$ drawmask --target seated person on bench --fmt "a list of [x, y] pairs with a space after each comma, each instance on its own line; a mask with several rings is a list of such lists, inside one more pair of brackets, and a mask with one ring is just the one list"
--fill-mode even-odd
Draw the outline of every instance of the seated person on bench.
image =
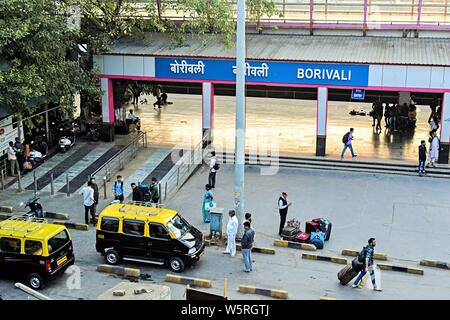
[[133, 124], [137, 124], [139, 120], [139, 118], [135, 116], [132, 109], [130, 109], [127, 118], [129, 121], [130, 119]]

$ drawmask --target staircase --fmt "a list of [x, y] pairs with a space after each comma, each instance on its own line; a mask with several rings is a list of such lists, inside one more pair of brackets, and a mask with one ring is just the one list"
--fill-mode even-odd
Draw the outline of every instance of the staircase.
[[[301, 168], [309, 169], [332, 170], [372, 173], [404, 175], [417, 176], [417, 165], [406, 162], [395, 162], [391, 161], [385, 162], [361, 160], [344, 160], [320, 157], [304, 157], [280, 156], [276, 158], [268, 156], [262, 156], [255, 154], [245, 154], [245, 162], [247, 165], [266, 166], [270, 166], [272, 160], [272, 165], [276, 165], [278, 159], [278, 167]], [[428, 177], [443, 178], [450, 179], [450, 165], [438, 164], [438, 168], [426, 168]], [[216, 152], [217, 159], [222, 163], [227, 164], [233, 164], [235, 155], [232, 153]]]

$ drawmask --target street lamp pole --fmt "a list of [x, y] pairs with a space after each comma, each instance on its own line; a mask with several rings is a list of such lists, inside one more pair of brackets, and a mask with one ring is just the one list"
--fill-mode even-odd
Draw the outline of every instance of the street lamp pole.
[[237, 30], [236, 53], [236, 115], [235, 138], [235, 170], [234, 174], [235, 190], [234, 196], [236, 216], [239, 222], [238, 227], [238, 236], [241, 236], [243, 232], [243, 227], [242, 225], [244, 213], [244, 203], [245, 199], [244, 195], [245, 153], [245, 76], [245, 55], [246, 51], [245, 46], [245, 0], [237, 0]]

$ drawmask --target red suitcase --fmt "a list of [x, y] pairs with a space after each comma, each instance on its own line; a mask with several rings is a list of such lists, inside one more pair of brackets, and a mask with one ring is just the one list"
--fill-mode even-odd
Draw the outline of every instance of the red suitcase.
[[303, 243], [307, 243], [309, 241], [310, 237], [310, 233], [302, 232], [300, 231], [295, 237], [295, 241], [298, 242]]
[[319, 222], [313, 220], [311, 221], [307, 221], [305, 224], [305, 232], [308, 233], [315, 232], [317, 228], [318, 230], [320, 226]]

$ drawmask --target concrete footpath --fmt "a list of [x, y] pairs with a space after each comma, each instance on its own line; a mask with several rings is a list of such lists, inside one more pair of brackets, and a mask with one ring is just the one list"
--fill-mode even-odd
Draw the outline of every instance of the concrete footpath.
[[[228, 278], [228, 298], [239, 300], [268, 298], [260, 295], [238, 293], [237, 289], [241, 284], [270, 289], [288, 290], [289, 299], [309, 299], [316, 300], [325, 295], [339, 299], [450, 299], [450, 281], [443, 281], [448, 275], [448, 270], [419, 266], [419, 259], [431, 259], [450, 262], [450, 252], [448, 248], [450, 215], [449, 187], [447, 181], [438, 179], [297, 169], [282, 169], [274, 176], [261, 176], [258, 167], [246, 167], [246, 210], [253, 213], [253, 226], [256, 232], [256, 246], [276, 249], [276, 255], [253, 254], [254, 270], [251, 274], [244, 273], [242, 258], [239, 252], [235, 258], [222, 254], [223, 248], [213, 246], [206, 249], [206, 253], [195, 267], [185, 270], [183, 276], [194, 277], [212, 280], [213, 288], [204, 290], [218, 294], [222, 293], [224, 277]], [[425, 269], [424, 275], [381, 270], [381, 285], [383, 292], [340, 286], [335, 274], [344, 266], [335, 263], [302, 259], [302, 252], [328, 256], [340, 256], [341, 250], [346, 248], [360, 250], [370, 236], [377, 238], [378, 245], [375, 251], [388, 254], [388, 261], [382, 263]], [[96, 266], [105, 262], [100, 254], [95, 251], [95, 229], [85, 232], [71, 229], [77, 262], [81, 272], [80, 289], [70, 289], [67, 284], [70, 275], [66, 275], [50, 283], [43, 293], [58, 299], [93, 299], [122, 280], [118, 277], [96, 272]], [[295, 217], [301, 221], [303, 229], [305, 220], [321, 216], [329, 218], [333, 223], [331, 239], [325, 245], [325, 249], [312, 252], [288, 248], [273, 247], [273, 241], [276, 237], [279, 218], [276, 206], [278, 195], [283, 190], [289, 193], [289, 199], [293, 204], [289, 211], [289, 218]], [[201, 203], [208, 171], [204, 166], [189, 180], [173, 198], [166, 202], [167, 207], [177, 210], [191, 223], [204, 232], [208, 232], [208, 226], [201, 221]], [[217, 177], [215, 196], [219, 206], [228, 209], [233, 208], [233, 166], [222, 165]], [[67, 197], [59, 194], [44, 204], [47, 209], [70, 213], [73, 220], [82, 222], [83, 210], [79, 197]], [[163, 281], [167, 273], [171, 273], [167, 268], [136, 263], [122, 263], [124, 267], [140, 268], [142, 273], [150, 273], [155, 283], [167, 284]], [[0, 291], [5, 299], [27, 299], [26, 295], [13, 288], [13, 281], [0, 280]], [[184, 299], [184, 285], [170, 284], [173, 299]], [[28, 198], [26, 194], [8, 194], [8, 200], [2, 194], [0, 205]], [[102, 201], [101, 206], [108, 204]], [[352, 258], [346, 257], [349, 263]]]

